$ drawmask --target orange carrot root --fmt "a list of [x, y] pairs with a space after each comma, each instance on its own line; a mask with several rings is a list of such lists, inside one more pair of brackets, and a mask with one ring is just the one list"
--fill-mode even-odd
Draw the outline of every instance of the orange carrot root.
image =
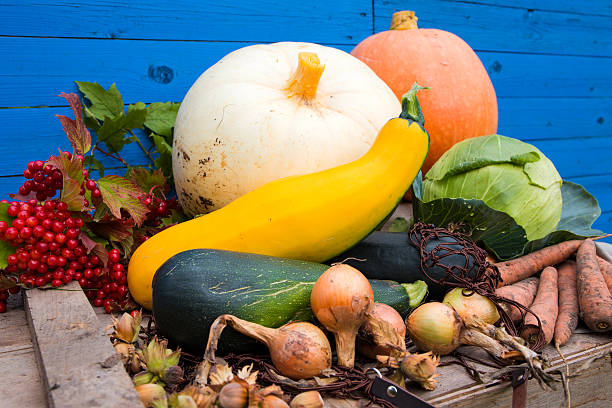
[[[496, 295], [502, 297], [515, 301], [528, 308], [532, 303], [535, 297], [537, 291], [539, 280], [537, 277], [530, 277], [514, 284], [502, 287], [496, 290]], [[521, 311], [516, 307], [502, 302], [501, 305], [514, 322], [521, 320]]]
[[566, 344], [572, 333], [575, 329], [578, 323], [578, 316], [579, 310], [577, 288], [577, 270], [576, 263], [572, 261], [566, 261], [558, 267], [558, 297], [559, 311], [554, 330], [554, 342], [557, 347]]
[[612, 293], [612, 263], [609, 262], [602, 258], [598, 256], [597, 259], [600, 270], [603, 276], [607, 286], [610, 292]]
[[533, 314], [538, 316], [541, 323], [546, 345], [553, 339], [555, 324], [558, 313], [558, 275], [557, 270], [553, 267], [546, 267], [542, 272], [540, 276], [540, 280], [536, 296], [530, 308], [533, 313], [527, 315], [525, 319], [525, 323], [521, 332], [521, 336], [530, 344], [536, 343], [538, 332], [538, 324], [537, 320]]
[[546, 267], [555, 265], [565, 260], [577, 250], [582, 242], [581, 240], [570, 240], [553, 245], [512, 260], [494, 264], [498, 267], [503, 281], [498, 285], [499, 287], [509, 285], [527, 278], [534, 275]]
[[589, 239], [582, 244], [578, 250], [576, 259], [577, 263], [577, 285], [580, 314], [586, 325], [592, 330], [602, 332], [612, 330], [612, 296], [607, 286], [598, 264], [597, 260], [595, 243]]

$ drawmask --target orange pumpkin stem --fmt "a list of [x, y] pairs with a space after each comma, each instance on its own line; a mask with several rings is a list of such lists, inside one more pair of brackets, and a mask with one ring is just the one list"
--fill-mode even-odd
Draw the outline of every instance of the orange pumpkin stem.
[[406, 11], [398, 11], [393, 14], [390, 29], [393, 30], [401, 30], [416, 29], [418, 28], [417, 23], [418, 18], [415, 15], [414, 11]]
[[305, 100], [307, 102], [312, 101], [316, 95], [319, 82], [325, 66], [321, 64], [319, 59], [316, 53], [306, 52], [302, 52], [298, 54], [298, 66], [293, 76], [288, 83], [287, 90], [289, 94], [289, 97], [298, 96]]

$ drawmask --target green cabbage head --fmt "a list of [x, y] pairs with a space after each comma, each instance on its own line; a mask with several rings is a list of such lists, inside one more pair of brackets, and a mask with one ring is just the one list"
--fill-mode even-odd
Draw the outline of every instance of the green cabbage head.
[[535, 147], [519, 140], [496, 134], [463, 140], [456, 144], [439, 159], [425, 176], [422, 201], [427, 202], [441, 198], [479, 199], [492, 209], [506, 213], [525, 229], [528, 241], [539, 239], [554, 231], [561, 217], [562, 203], [561, 189], [562, 179], [551, 161]]

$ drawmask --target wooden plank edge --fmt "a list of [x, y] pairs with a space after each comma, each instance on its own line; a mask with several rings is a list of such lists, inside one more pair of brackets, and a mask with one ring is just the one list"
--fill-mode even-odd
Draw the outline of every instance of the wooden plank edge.
[[[499, 390], [510, 386], [510, 381], [505, 381], [497, 380], [487, 384], [478, 383], [437, 396], [431, 399], [426, 400], [434, 406], [444, 406], [447, 404], [452, 404], [468, 396], [472, 397], [483, 392], [494, 392], [491, 390]], [[587, 362], [595, 356], [612, 353], [612, 343], [607, 343], [578, 352], [571, 355], [565, 356], [567, 362], [571, 370], [574, 369]], [[547, 372], [559, 370], [565, 367], [565, 363], [559, 358], [553, 362], [544, 370]], [[533, 379], [530, 379], [529, 382], [537, 382]]]
[[24, 307], [29, 325], [37, 363], [49, 405], [53, 408], [97, 406], [108, 406], [128, 408], [135, 407], [141, 408], [142, 404], [130, 378], [124, 368], [119, 357], [98, 321], [97, 317], [78, 283], [72, 282], [60, 290], [48, 290], [32, 289], [25, 292], [24, 299]]

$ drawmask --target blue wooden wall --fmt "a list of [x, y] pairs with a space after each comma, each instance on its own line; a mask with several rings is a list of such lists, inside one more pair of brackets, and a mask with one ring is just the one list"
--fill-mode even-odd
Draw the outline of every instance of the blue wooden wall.
[[[277, 0], [217, 2], [199, 0], [99, 1], [4, 0], [0, 5], [0, 198], [15, 190], [24, 181], [20, 175], [29, 160], [46, 158], [60, 147], [68, 148], [55, 114], [70, 114], [63, 99], [56, 97], [61, 92], [77, 91], [73, 80], [100, 82], [105, 88], [115, 81], [126, 102], [180, 101], [199, 74], [230, 51], [253, 43], [283, 41], [317, 42], [349, 51], [360, 41], [371, 34], [388, 28], [392, 12], [404, 9], [416, 10], [421, 28], [439, 28], [456, 33], [475, 49], [490, 74], [499, 99], [499, 133], [533, 143], [552, 159], [563, 177], [583, 185], [598, 198], [603, 214], [594, 226], [612, 232], [612, 32], [612, 1], [532, 0], [421, 1], [369, 0], [309, 1]], [[146, 163], [135, 148], [128, 148], [127, 161]]]

